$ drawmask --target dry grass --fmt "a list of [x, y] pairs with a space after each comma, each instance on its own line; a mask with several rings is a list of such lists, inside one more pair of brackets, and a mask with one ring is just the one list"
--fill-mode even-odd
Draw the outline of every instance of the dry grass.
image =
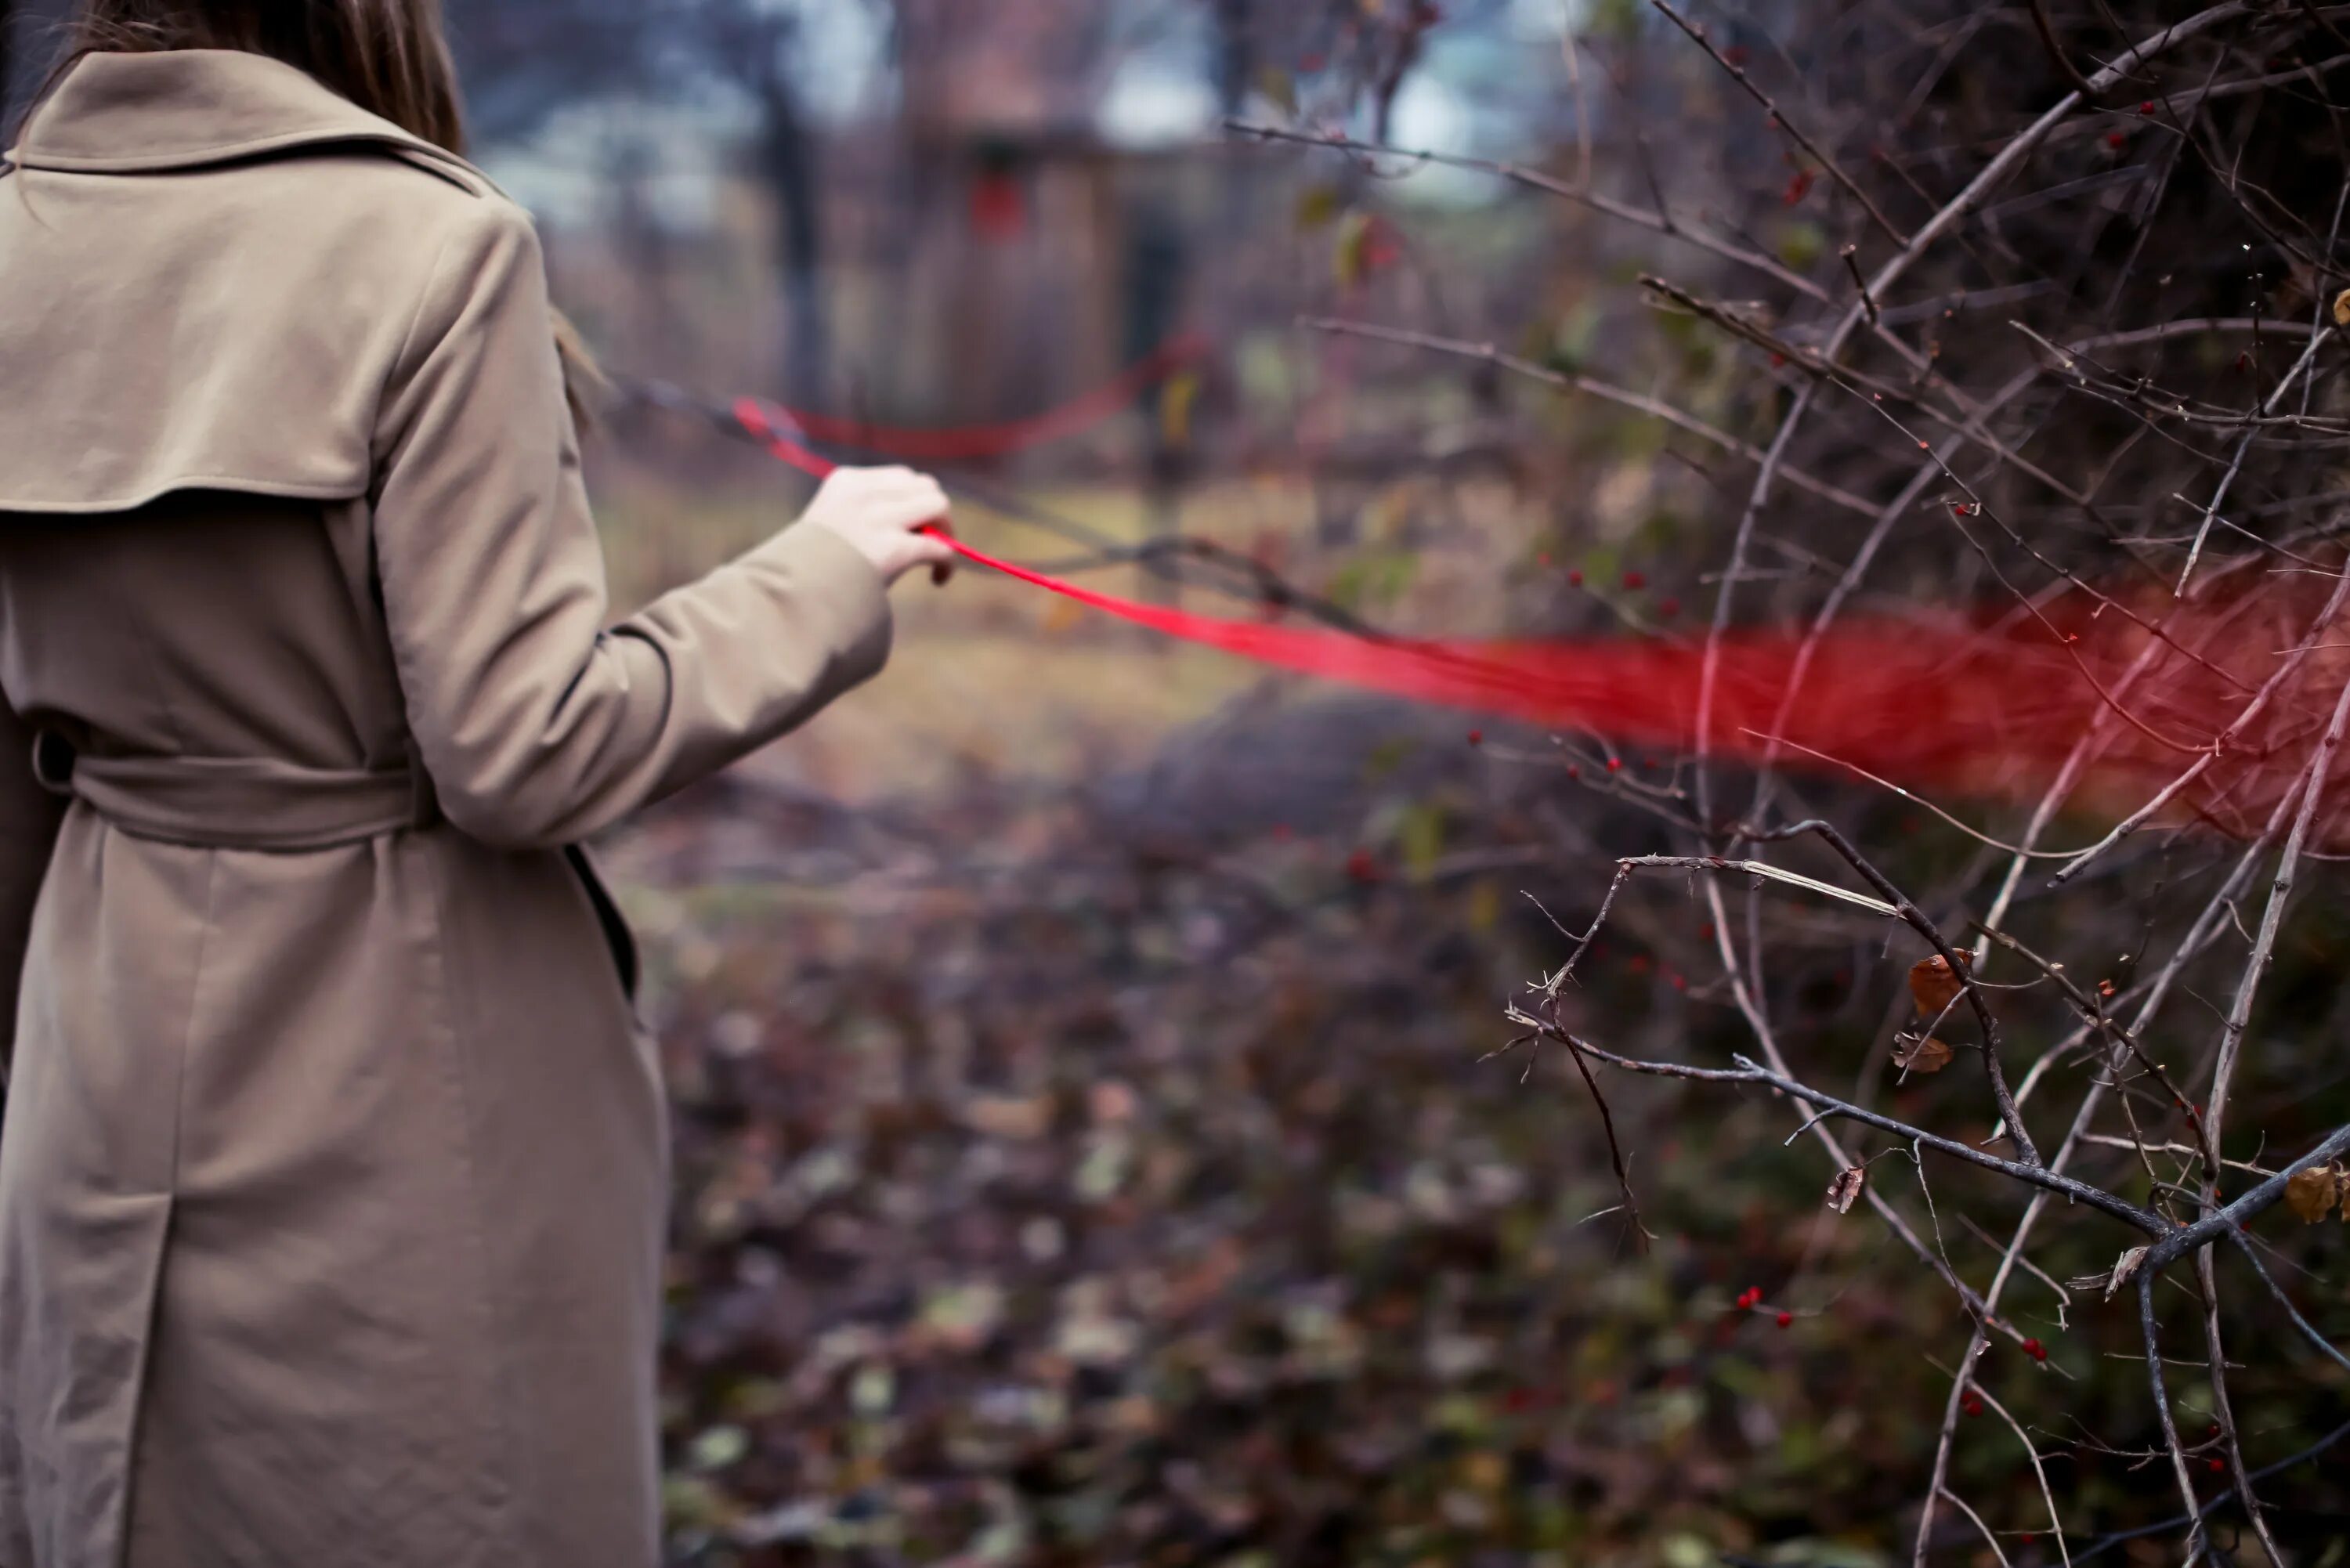
[[[890, 667], [867, 690], [748, 764], [850, 800], [939, 794], [972, 771], [1043, 779], [1094, 775], [1144, 758], [1167, 736], [1273, 676], [1225, 656], [1129, 628], [1023, 584], [967, 571], [945, 593], [911, 582], [897, 590], [898, 647]], [[1299, 551], [1283, 565], [1312, 587], [1349, 591], [1336, 575], [1367, 556], [1415, 562], [1409, 576], [1355, 583], [1368, 613], [1393, 623], [1461, 631], [1491, 616], [1497, 566], [1518, 553], [1496, 535], [1526, 536], [1523, 500], [1501, 487], [1444, 496], [1451, 535], [1433, 546], [1379, 539], [1419, 513], [1425, 498], [1404, 493], [1366, 507], [1371, 541], [1329, 551], [1327, 567]], [[599, 475], [598, 496], [617, 604], [631, 607], [729, 558], [788, 517], [803, 491], [795, 483], [730, 495], [683, 487], [639, 471]], [[1228, 479], [1187, 495], [1180, 521], [1184, 532], [1243, 549], [1276, 552], [1310, 534], [1315, 498], [1299, 484]], [[1143, 539], [1151, 523], [1147, 498], [1136, 489], [1100, 485], [1029, 492], [1038, 504], [1124, 543]], [[1081, 549], [1039, 528], [970, 504], [958, 512], [962, 531], [983, 548], [1023, 562], [1066, 559]], [[1087, 584], [1126, 597], [1150, 593], [1153, 580], [1139, 568], [1117, 566], [1083, 573]], [[1214, 613], [1249, 614], [1245, 603], [1195, 589], [1182, 602]]]

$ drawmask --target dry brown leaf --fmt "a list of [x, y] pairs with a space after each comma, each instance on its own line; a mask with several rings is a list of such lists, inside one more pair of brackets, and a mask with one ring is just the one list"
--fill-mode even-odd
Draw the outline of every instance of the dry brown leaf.
[[2138, 1246], [2126, 1251], [2119, 1257], [2104, 1286], [2105, 1300], [2110, 1301], [2122, 1286], [2134, 1277], [2144, 1262], [2148, 1251], [2147, 1246]]
[[1948, 961], [1937, 953], [1913, 965], [1909, 972], [1909, 985], [1918, 1013], [1924, 1017], [1932, 1018], [1940, 1015], [1961, 993], [1960, 977], [1953, 975]]
[[2297, 1171], [2288, 1181], [2285, 1191], [2286, 1205], [2305, 1223], [2314, 1223], [2323, 1219], [2334, 1206], [2339, 1196], [2339, 1189], [2334, 1172], [2330, 1167], [2319, 1166]]
[[1843, 1169], [1833, 1179], [1826, 1190], [1826, 1203], [1839, 1214], [1847, 1214], [1864, 1189], [1866, 1176], [1865, 1168], [1856, 1166]]
[[2337, 326], [2350, 327], [2350, 289], [2345, 289], [2335, 296], [2332, 308], [2332, 314]]
[[1903, 1071], [1922, 1074], [1937, 1073], [1948, 1065], [1952, 1056], [1952, 1048], [1937, 1038], [1905, 1033], [1895, 1036], [1894, 1064]]
[[985, 1137], [1016, 1142], [1028, 1142], [1043, 1137], [1051, 1130], [1055, 1109], [1055, 1096], [1048, 1094], [1030, 1098], [993, 1095], [976, 1096], [962, 1108], [964, 1124]]

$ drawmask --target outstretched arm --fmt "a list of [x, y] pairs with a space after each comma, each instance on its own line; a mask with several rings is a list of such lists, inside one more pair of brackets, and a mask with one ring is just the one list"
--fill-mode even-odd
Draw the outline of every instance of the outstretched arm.
[[380, 424], [374, 546], [411, 727], [450, 821], [484, 841], [524, 846], [573, 842], [783, 734], [882, 667], [890, 643], [888, 577], [946, 552], [912, 530], [944, 513], [935, 483], [902, 470], [849, 471], [828, 484], [806, 520], [608, 629], [604, 571], [552, 339], [541, 253], [520, 210], [490, 201], [446, 242], [389, 388]]

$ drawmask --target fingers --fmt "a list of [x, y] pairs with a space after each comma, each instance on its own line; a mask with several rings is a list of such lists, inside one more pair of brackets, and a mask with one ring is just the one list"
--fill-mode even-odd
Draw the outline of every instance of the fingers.
[[931, 580], [935, 587], [945, 587], [951, 579], [957, 555], [951, 543], [956, 537], [950, 517], [942, 517], [924, 524], [917, 532], [927, 539], [937, 543], [944, 553], [944, 559], [934, 559], [931, 564]]
[[933, 478], [909, 469], [890, 468], [869, 471], [866, 498], [901, 526], [911, 528], [949, 515], [952, 504], [942, 486]]
[[933, 585], [942, 587], [950, 581], [958, 557], [943, 534], [931, 530], [925, 530], [915, 535], [914, 543], [919, 553], [915, 558], [915, 566], [929, 566]]
[[935, 582], [945, 583], [956, 558], [951, 544], [952, 502], [935, 478], [904, 466], [838, 469], [825, 483], [808, 512], [857, 546], [891, 581], [907, 571], [929, 566]]
[[943, 510], [947, 501], [945, 491], [933, 477], [905, 467], [881, 468], [843, 468], [836, 470], [825, 482], [822, 488], [861, 502], [911, 504], [932, 504]]

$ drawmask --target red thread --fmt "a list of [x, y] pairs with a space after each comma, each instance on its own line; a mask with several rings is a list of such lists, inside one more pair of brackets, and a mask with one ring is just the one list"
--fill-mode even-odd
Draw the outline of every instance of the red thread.
[[[1270, 666], [1473, 712], [1592, 731], [1636, 752], [1693, 749], [1701, 711], [1711, 755], [1841, 774], [1860, 768], [1905, 786], [2033, 798], [2093, 730], [2101, 749], [2078, 790], [2081, 805], [2127, 811], [2174, 779], [2242, 711], [2249, 692], [2276, 667], [2272, 642], [2241, 635], [2244, 609], [2271, 607], [2287, 625], [2305, 624], [2315, 605], [2305, 585], [2274, 582], [2208, 595], [2184, 608], [2146, 601], [2144, 620], [2090, 601], [2002, 626], [1992, 613], [1841, 621], [1815, 639], [1773, 627], [1733, 628], [1719, 637], [1711, 682], [1704, 646], [1663, 639], [1463, 641], [1367, 637], [1325, 628], [1226, 618], [1123, 598], [1020, 566], [950, 537], [961, 557], [1126, 621]], [[2306, 670], [2212, 757], [2165, 821], [2205, 823], [2242, 837], [2298, 780], [2330, 708], [2340, 667], [2313, 656]], [[776, 458], [817, 477], [836, 467], [783, 428], [763, 402], [742, 399], [733, 417]], [[2166, 626], [2161, 665], [2125, 689], [2121, 678], [2144, 649], [2147, 619]], [[2322, 829], [2328, 846], [2350, 840], [2350, 812], [2335, 807]], [[1621, 755], [1609, 754], [1606, 770], [1622, 773]]]
[[[788, 428], [826, 444], [913, 462], [972, 462], [1004, 457], [1087, 430], [1133, 403], [1142, 391], [1205, 356], [1209, 344], [1198, 335], [1184, 335], [1170, 340], [1114, 378], [1069, 402], [1024, 420], [982, 425], [927, 430], [900, 428], [781, 407], [745, 398], [736, 404], [738, 418], [745, 408], [754, 408], [767, 431]], [[763, 432], [745, 417], [743, 421], [756, 435]]]

